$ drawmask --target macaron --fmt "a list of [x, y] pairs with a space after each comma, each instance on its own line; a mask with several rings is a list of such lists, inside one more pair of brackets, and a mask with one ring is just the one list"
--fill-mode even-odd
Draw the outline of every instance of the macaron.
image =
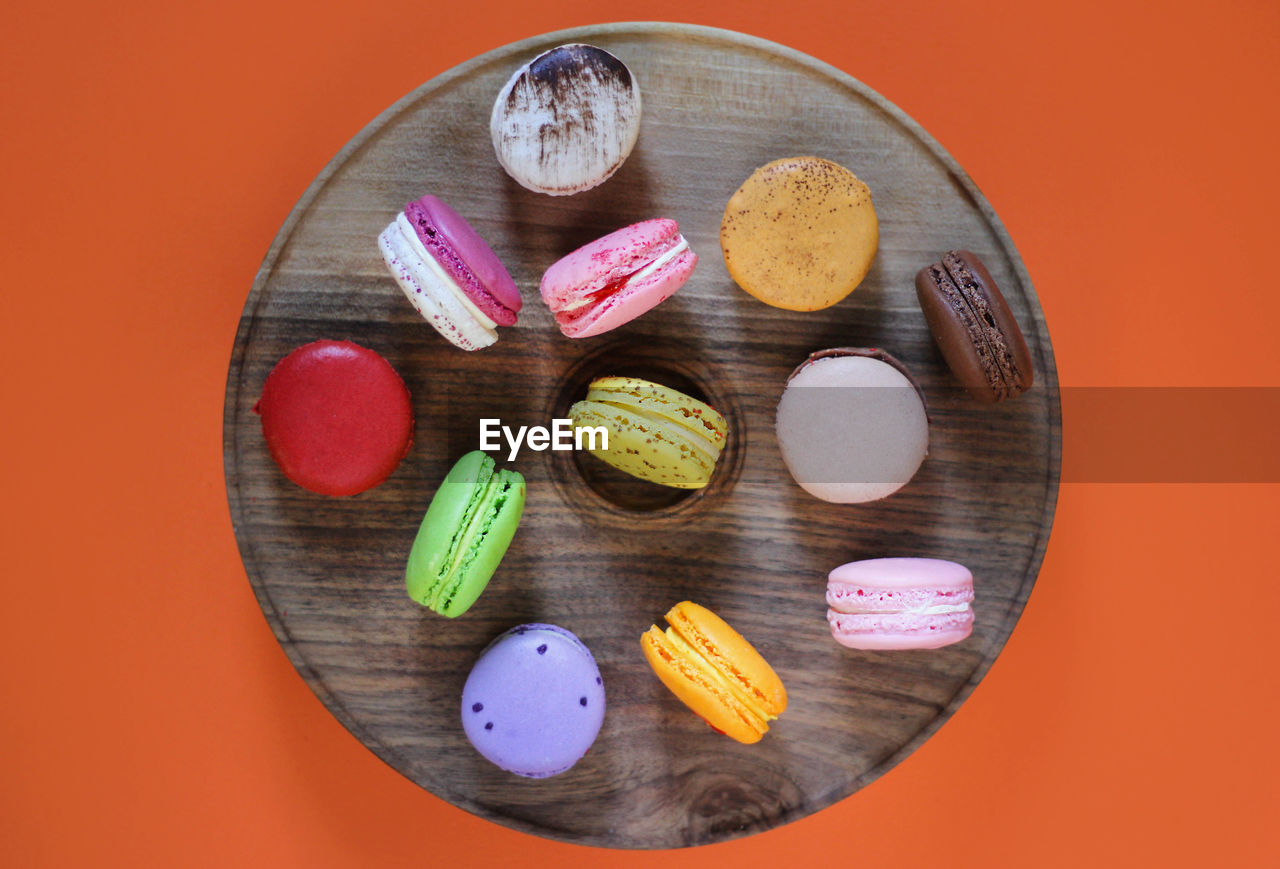
[[624, 227], [578, 249], [556, 262], [545, 272], [540, 285], [541, 296], [554, 315], [562, 333], [570, 338], [584, 338], [604, 333], [633, 320], [667, 299], [689, 279], [698, 260], [673, 219], [657, 218]]
[[685, 600], [672, 608], [665, 617], [670, 626], [664, 631], [654, 624], [640, 639], [646, 659], [658, 677], [680, 700], [713, 728], [739, 742], [749, 744], [758, 742], [769, 729], [769, 724], [786, 710], [787, 695], [781, 679], [753, 646], [714, 612]]
[[1005, 299], [983, 263], [976, 255], [966, 250], [952, 250], [944, 254], [940, 261], [919, 270], [915, 281], [918, 299], [936, 343], [953, 373], [971, 396], [982, 402], [991, 403], [1015, 397], [1030, 387], [1034, 378], [1032, 359], [1023, 335]]
[[808, 493], [822, 500], [839, 503], [857, 503], [877, 500], [891, 495], [909, 482], [921, 465], [928, 451], [928, 420], [923, 394], [904, 365], [885, 351], [872, 348], [837, 348], [814, 353], [792, 373], [777, 406], [775, 427], [782, 458], [793, 479]]
[[729, 200], [722, 215], [720, 241], [728, 273], [741, 289], [769, 305], [793, 311], [814, 311], [830, 307], [845, 298], [862, 282], [870, 268], [878, 246], [878, 223], [869, 187], [849, 169], [820, 157], [804, 156], [776, 160], [754, 171]]
[[639, 133], [642, 103], [639, 88], [626, 64], [608, 51], [586, 44], [566, 44], [544, 52], [516, 70], [499, 93], [491, 112], [490, 131], [497, 160], [513, 179], [531, 191], [553, 195], [568, 195], [595, 187], [613, 175], [631, 153]]
[[464, 685], [461, 701], [461, 715], [465, 736], [481, 755], [505, 771], [532, 778], [544, 778], [566, 772], [589, 750], [598, 735], [605, 713], [605, 694], [602, 677], [591, 652], [574, 633], [556, 625], [532, 623], [514, 627], [494, 639], [479, 656]]
[[514, 325], [523, 301], [510, 275], [496, 254], [466, 220], [439, 198], [428, 194], [406, 206], [379, 236], [378, 243], [385, 263], [411, 304], [441, 335], [463, 350], [477, 350], [498, 341], [496, 327]]
[[296, 348], [277, 363], [269, 373], [253, 411], [260, 416], [264, 437], [273, 460], [289, 480], [317, 494], [336, 496], [354, 495], [375, 487], [387, 479], [410, 449], [415, 424], [408, 389], [391, 364], [375, 351], [349, 341], [319, 340]]
[[857, 649], [934, 649], [963, 640], [971, 634], [974, 620], [971, 604], [974, 598], [973, 578], [969, 569], [955, 562], [931, 558], [880, 558], [846, 563], [829, 572], [826, 598], [829, 608], [827, 616], [833, 636], [840, 644]]
[[690, 489], [702, 488], [709, 483], [728, 436], [728, 426], [724, 417], [708, 405], [669, 387], [634, 377], [603, 377], [591, 382], [585, 399], [571, 406], [569, 413], [575, 429], [598, 429], [607, 437], [585, 438], [592, 454], [617, 469], [638, 478], [670, 487]]
[[444, 616], [455, 617], [467, 611], [483, 592], [506, 552], [520, 522], [526, 495], [525, 481], [520, 473], [506, 469], [497, 470], [495, 460], [478, 450], [465, 455], [454, 465], [433, 497], [412, 546], [406, 568], [406, 590], [413, 600]]

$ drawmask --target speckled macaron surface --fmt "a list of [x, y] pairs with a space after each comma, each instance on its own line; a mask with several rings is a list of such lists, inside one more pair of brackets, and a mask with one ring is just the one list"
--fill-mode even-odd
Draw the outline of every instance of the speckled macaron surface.
[[639, 134], [642, 103], [638, 85], [622, 60], [598, 47], [577, 43], [558, 46], [538, 56], [514, 72], [496, 99], [490, 119], [491, 136], [498, 161], [512, 178], [531, 191], [553, 195], [573, 194], [597, 186], [613, 175], [631, 153]]
[[480, 655], [465, 684], [462, 695], [461, 714], [465, 735], [481, 755], [502, 769], [525, 777], [542, 778], [560, 774], [574, 765], [591, 747], [602, 725], [605, 709], [605, 695], [602, 678], [591, 652], [571, 631], [549, 624], [523, 624], [498, 636]]
[[830, 307], [845, 298], [862, 282], [870, 268], [878, 246], [878, 223], [869, 187], [848, 169], [824, 158], [804, 156], [775, 160], [756, 170], [730, 198], [722, 215], [720, 241], [728, 273], [745, 292], [768, 304], [792, 311], [814, 311]]

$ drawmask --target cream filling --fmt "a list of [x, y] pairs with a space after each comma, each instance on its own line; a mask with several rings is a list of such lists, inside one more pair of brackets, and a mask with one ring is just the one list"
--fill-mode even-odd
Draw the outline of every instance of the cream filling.
[[968, 611], [970, 607], [969, 603], [961, 603], [963, 604], [940, 605], [936, 605], [916, 610], [911, 610], [912, 613], [924, 615], [935, 615], [961, 613]]
[[[676, 246], [665, 252], [656, 259], [636, 272], [626, 276], [622, 279], [626, 282], [637, 282], [648, 276], [685, 251], [689, 250], [689, 245], [686, 239], [681, 235]], [[568, 313], [585, 307], [598, 301], [594, 296], [587, 296], [561, 308], [561, 313]]]
[[855, 602], [848, 598], [838, 601], [839, 605], [845, 608], [835, 610], [841, 614], [856, 615], [938, 615], [963, 613], [969, 611], [970, 603], [966, 602], [951, 604], [940, 604], [918, 608], [906, 608], [891, 610], [872, 608], [861, 608], [850, 605]]
[[640, 280], [651, 274], [659, 268], [689, 249], [689, 245], [686, 239], [681, 235], [678, 239], [677, 245], [663, 254], [647, 266], [630, 276], [627, 280], [634, 281]]
[[498, 326], [474, 304], [461, 289], [456, 282], [440, 265], [423, 244], [412, 224], [402, 211], [396, 218], [396, 222], [403, 236], [413, 251], [471, 315], [486, 329], [492, 331]]

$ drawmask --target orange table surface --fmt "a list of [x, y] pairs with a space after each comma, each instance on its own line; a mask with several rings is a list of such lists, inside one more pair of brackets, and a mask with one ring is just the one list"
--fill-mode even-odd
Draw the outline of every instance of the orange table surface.
[[[224, 384], [235, 329], [260, 259], [296, 200], [333, 154], [381, 110], [425, 80], [478, 53], [538, 33], [607, 20], [678, 20], [742, 31], [805, 51], [859, 78], [917, 119], [965, 167], [1002, 218], [1027, 265], [1047, 317], [1063, 386], [1280, 386], [1280, 294], [1273, 279], [1280, 198], [1280, 7], [1271, 0], [1151, 4], [1133, 0], [788, 2], [502, 3], [168, 2], [8, 4], [0, 71], [4, 331], [11, 348], [3, 368], [3, 602], [0, 620], [0, 864], [7, 866], [375, 866], [648, 865], [653, 853], [594, 850], [526, 836], [475, 818], [421, 790], [368, 752], [332, 718], [291, 667], [260, 613], [237, 553], [224, 492], [221, 444]], [[746, 839], [664, 855], [671, 865], [1070, 866], [1280, 865], [1275, 618], [1280, 605], [1274, 550], [1280, 494], [1276, 481], [1190, 484], [1133, 484], [1067, 478], [1037, 589], [1001, 658], [952, 720], [899, 767], [848, 799], [796, 823]], [[1106, 436], [1106, 415], [1074, 419], [1065, 404], [1064, 456]], [[1236, 432], [1226, 417], [1217, 428], [1259, 450], [1275, 449], [1275, 431]], [[1179, 437], [1176, 419], [1168, 431], [1126, 432], [1137, 444]]]

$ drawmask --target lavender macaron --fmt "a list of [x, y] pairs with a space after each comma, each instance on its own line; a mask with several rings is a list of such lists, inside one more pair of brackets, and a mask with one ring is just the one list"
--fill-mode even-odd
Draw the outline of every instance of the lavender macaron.
[[569, 770], [591, 747], [602, 725], [605, 708], [605, 694], [599, 670], [589, 649], [572, 632], [554, 625], [533, 623], [517, 626], [496, 637], [480, 655], [465, 684], [462, 695], [461, 714], [465, 735], [481, 755], [504, 770], [529, 778], [546, 778]]

